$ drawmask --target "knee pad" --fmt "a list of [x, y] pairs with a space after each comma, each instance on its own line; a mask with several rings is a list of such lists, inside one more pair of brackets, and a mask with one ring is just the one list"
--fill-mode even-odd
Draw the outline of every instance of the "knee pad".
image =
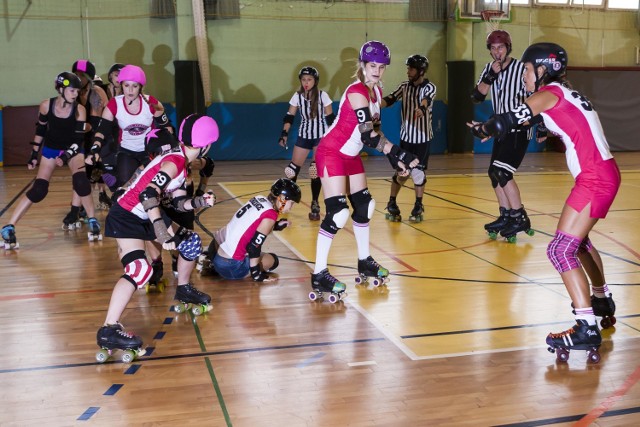
[[593, 247], [593, 246], [588, 236], [582, 240], [582, 241], [579, 248], [578, 255], [584, 254], [589, 252]]
[[351, 217], [355, 223], [366, 224], [369, 222], [372, 217], [375, 210], [375, 201], [370, 194], [368, 188], [366, 188], [349, 196], [350, 201], [353, 207], [353, 213]]
[[310, 179], [314, 179], [318, 178], [317, 168], [315, 160], [310, 163], [309, 170], [309, 177]]
[[396, 174], [394, 174], [392, 178], [392, 181], [397, 184], [401, 186], [403, 186], [406, 181], [407, 181], [408, 177], [403, 177], [399, 176]]
[[419, 166], [417, 167], [412, 169], [411, 172], [411, 177], [414, 183], [414, 186], [419, 187], [423, 187], [426, 183], [426, 175], [423, 169]]
[[273, 257], [274, 261], [273, 265], [268, 269], [267, 268], [266, 272], [271, 272], [275, 270], [279, 265], [279, 260], [278, 256], [274, 253], [268, 253]]
[[499, 184], [498, 176], [497, 174], [498, 168], [496, 168], [493, 164], [489, 167], [488, 171], [488, 175], [491, 181], [492, 186], [495, 190]]
[[121, 261], [124, 268], [124, 275], [121, 277], [128, 281], [137, 289], [142, 288], [149, 280], [153, 272], [153, 268], [147, 259], [144, 250], [135, 250], [125, 255], [124, 255]]
[[72, 175], [72, 185], [75, 192], [81, 197], [87, 196], [91, 194], [91, 184], [85, 172], [77, 172]]
[[547, 255], [556, 270], [561, 273], [577, 268], [581, 268], [581, 264], [578, 258], [578, 253], [580, 246], [582, 240], [578, 238], [559, 231], [557, 231], [554, 237], [547, 247]]
[[292, 162], [291, 161], [284, 171], [286, 177], [294, 181], [296, 181], [301, 168], [297, 165]]
[[49, 181], [43, 179], [37, 178], [32, 186], [26, 193], [26, 197], [33, 203], [38, 203], [44, 199], [48, 193]]
[[321, 224], [321, 229], [333, 235], [335, 235], [339, 229], [344, 227], [349, 217], [349, 211], [345, 196], [336, 196], [325, 199], [326, 209], [327, 212]]
[[202, 252], [202, 244], [201, 239], [198, 233], [192, 231], [188, 231], [187, 235], [183, 241], [178, 245], [177, 249], [179, 253], [185, 260], [189, 261], [193, 261], [197, 259]]
[[496, 168], [497, 170], [497, 174], [496, 172], [498, 183], [501, 187], [505, 187], [509, 181], [513, 180], [513, 174], [511, 171], [504, 169], [500, 168]]

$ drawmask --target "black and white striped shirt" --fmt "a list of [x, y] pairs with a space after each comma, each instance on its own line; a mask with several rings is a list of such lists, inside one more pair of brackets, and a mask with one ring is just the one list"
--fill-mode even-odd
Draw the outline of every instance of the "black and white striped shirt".
[[[397, 100], [402, 100], [401, 114], [402, 116], [402, 123], [400, 133], [400, 139], [409, 143], [425, 143], [433, 139], [432, 118], [432, 108], [433, 102], [436, 92], [436, 86], [426, 78], [420, 85], [416, 86], [407, 80], [401, 83], [397, 88], [390, 96]], [[420, 106], [423, 99], [428, 99], [428, 105], [426, 113], [421, 117], [415, 118], [414, 114], [416, 109]]]
[[317, 139], [322, 137], [327, 130], [328, 126], [325, 119], [324, 110], [327, 105], [331, 105], [332, 101], [326, 92], [319, 90], [318, 111], [315, 119], [311, 119], [311, 104], [309, 100], [305, 98], [303, 93], [294, 93], [289, 103], [292, 106], [297, 107], [301, 117], [301, 122], [299, 127], [298, 136], [300, 138], [311, 139]]
[[[495, 114], [502, 114], [513, 110], [524, 102], [526, 98], [526, 89], [523, 80], [524, 64], [515, 58], [511, 58], [511, 60], [505, 69], [502, 70], [495, 81], [491, 86], [491, 95], [493, 108]], [[486, 64], [478, 80], [477, 85], [480, 83], [491, 67], [492, 62]]]

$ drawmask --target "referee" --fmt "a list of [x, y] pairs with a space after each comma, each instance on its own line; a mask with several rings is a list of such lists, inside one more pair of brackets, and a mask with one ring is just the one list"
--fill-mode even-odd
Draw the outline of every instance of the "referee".
[[[527, 128], [519, 128], [500, 138], [495, 138], [488, 173], [498, 201], [500, 216], [494, 221], [483, 226], [494, 237], [498, 232], [505, 237], [515, 236], [518, 232], [531, 229], [530, 221], [522, 203], [519, 189], [513, 175], [522, 162], [531, 136]], [[471, 96], [474, 103], [482, 102], [490, 90], [494, 114], [501, 114], [511, 111], [526, 100], [526, 92], [522, 77], [525, 64], [510, 56], [512, 43], [509, 33], [503, 30], [494, 30], [487, 37], [486, 44], [493, 61], [486, 64], [474, 89]]]
[[[437, 87], [424, 76], [430, 63], [425, 56], [417, 54], [407, 58], [406, 63], [408, 80], [402, 82], [393, 93], [383, 98], [381, 106], [386, 107], [390, 106], [398, 100], [402, 100], [401, 113], [402, 123], [400, 133], [400, 147], [413, 154], [419, 159], [419, 165], [410, 172], [414, 185], [416, 200], [409, 220], [417, 222], [422, 221], [424, 209], [422, 201], [426, 179], [426, 173], [431, 141], [433, 137], [432, 120], [432, 106]], [[392, 178], [389, 202], [387, 206], [387, 219], [394, 221], [401, 221], [400, 211], [396, 201], [397, 195], [409, 176], [400, 176], [396, 173]]]

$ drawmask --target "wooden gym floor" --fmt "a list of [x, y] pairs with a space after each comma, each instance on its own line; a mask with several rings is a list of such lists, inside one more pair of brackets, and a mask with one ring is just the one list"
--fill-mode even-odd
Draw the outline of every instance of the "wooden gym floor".
[[[520, 235], [516, 244], [488, 240], [482, 226], [496, 215], [497, 206], [486, 172], [488, 156], [458, 155], [431, 156], [425, 197], [426, 217], [424, 223], [389, 223], [383, 218], [392, 174], [384, 158], [365, 158], [370, 190], [378, 203], [371, 225], [371, 254], [393, 273], [388, 287], [355, 286], [356, 248], [350, 224], [336, 236], [330, 257], [331, 271], [348, 283], [349, 298], [337, 305], [307, 300], [318, 223], [307, 220], [310, 198], [308, 179], [302, 174], [303, 203], [291, 212], [292, 226], [269, 237], [264, 248], [281, 256], [277, 282], [256, 284], [249, 280], [232, 282], [193, 273], [193, 283], [213, 296], [213, 311], [199, 317], [171, 312], [174, 283], [162, 294], [136, 293], [121, 319], [127, 328], [142, 336], [149, 354], [131, 364], [95, 362], [95, 333], [104, 320], [113, 285], [122, 273], [113, 239], [88, 243], [85, 231], [64, 232], [59, 225], [69, 206], [71, 183], [67, 169], [56, 170], [47, 199], [32, 208], [16, 227], [21, 249], [5, 252], [1, 260], [0, 315], [0, 393], [2, 426], [67, 425], [344, 426], [571, 426], [640, 426], [640, 359], [640, 268], [638, 219], [639, 153], [617, 153], [624, 183], [608, 217], [597, 225], [590, 238], [602, 253], [607, 279], [618, 307], [616, 327], [603, 331], [602, 362], [590, 366], [583, 351], [572, 352], [569, 363], [558, 364], [543, 342], [548, 332], [567, 329], [573, 322], [569, 297], [545, 253], [572, 182], [561, 153], [529, 154], [516, 177], [536, 235]], [[223, 226], [243, 201], [256, 194], [266, 194], [273, 180], [280, 176], [286, 161], [217, 162], [211, 186], [220, 203], [199, 215], [204, 228], [195, 228], [208, 244], [207, 232]], [[35, 174], [20, 166], [0, 169], [0, 224], [8, 223], [16, 198], [24, 194]], [[404, 188], [398, 197], [403, 216], [407, 218], [415, 197], [412, 188]], [[169, 273], [170, 258], [165, 254], [165, 271]], [[106, 213], [97, 212], [102, 225]]]

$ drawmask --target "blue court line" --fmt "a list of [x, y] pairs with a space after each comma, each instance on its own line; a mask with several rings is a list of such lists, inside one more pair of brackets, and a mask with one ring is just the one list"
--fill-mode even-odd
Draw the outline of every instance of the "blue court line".
[[[329, 346], [385, 341], [387, 338], [371, 338], [367, 339], [362, 339], [301, 344], [240, 349], [234, 350], [212, 351], [155, 357], [151, 357], [147, 358], [146, 355], [138, 361], [148, 361], [178, 359], [208, 356], [212, 356], [232, 354], [252, 353], [268, 351], [322, 347]], [[111, 363], [122, 363], [118, 361], [109, 361], [104, 363], [93, 362], [45, 366], [25, 368], [5, 369], [0, 370], [0, 374], [9, 373], [38, 371], [69, 368], [95, 366], [103, 365]]]
[[126, 375], [132, 375], [134, 374], [140, 369], [141, 365], [137, 364], [133, 364], [123, 373]]
[[123, 386], [123, 384], [113, 384], [107, 391], [103, 393], [103, 395], [110, 396], [115, 395]]
[[[495, 425], [492, 427], [532, 427], [566, 423], [578, 421], [583, 418], [586, 414], [577, 415], [538, 420], [534, 420], [518, 423]], [[629, 408], [607, 411], [602, 414], [599, 418], [625, 415], [639, 413], [640, 411], [640, 407], [635, 407], [633, 408]]]
[[171, 324], [173, 322], [173, 318], [169, 317], [168, 317], [164, 319], [163, 324]]
[[165, 336], [166, 332], [162, 331], [158, 331], [154, 337], [153, 340], [161, 340]]
[[297, 365], [296, 364], [296, 368], [303, 368], [323, 358], [326, 354], [327, 353], [321, 352], [320, 352], [304, 360]]
[[84, 413], [77, 418], [77, 420], [84, 421], [88, 420], [101, 408], [97, 407], [89, 407]]
[[145, 356], [149, 356], [154, 352], [155, 348], [150, 346], [145, 348]]

